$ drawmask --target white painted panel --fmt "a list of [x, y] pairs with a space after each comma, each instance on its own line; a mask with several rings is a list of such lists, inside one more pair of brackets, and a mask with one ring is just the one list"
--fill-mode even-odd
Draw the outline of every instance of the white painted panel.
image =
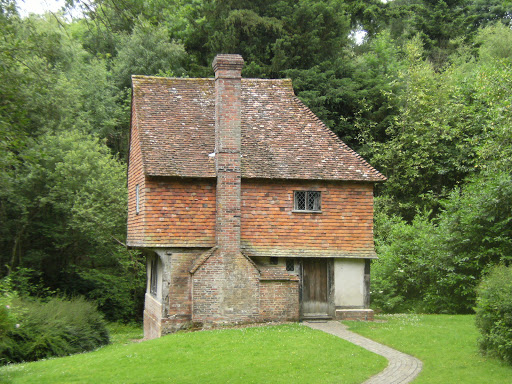
[[334, 266], [335, 294], [335, 305], [345, 307], [364, 307], [364, 275], [365, 259], [335, 259]]

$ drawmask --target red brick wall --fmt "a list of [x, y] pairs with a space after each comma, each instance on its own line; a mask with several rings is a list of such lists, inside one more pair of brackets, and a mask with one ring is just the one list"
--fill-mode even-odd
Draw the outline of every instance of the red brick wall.
[[[241, 194], [240, 157], [240, 153], [227, 153], [223, 154], [218, 154], [217, 173], [218, 173], [216, 195], [217, 200], [216, 209], [216, 219], [217, 227], [216, 241], [220, 251], [230, 254], [234, 254], [240, 252], [240, 246], [241, 212], [240, 214], [241, 204], [240, 200]], [[237, 165], [228, 165], [238, 159]]]
[[253, 264], [240, 254], [232, 256], [223, 254], [218, 250], [199, 268], [195, 272], [193, 278], [193, 321], [203, 323], [233, 323], [258, 321], [259, 317], [259, 273]]
[[260, 313], [261, 321], [299, 321], [299, 281], [278, 281], [264, 280], [260, 282]]
[[[242, 244], [249, 252], [258, 255], [293, 256], [297, 257], [324, 256], [367, 256], [373, 254], [373, 185], [363, 183], [270, 181], [255, 181], [243, 180], [242, 185], [241, 232]], [[129, 245], [142, 244], [146, 246], [211, 247], [215, 245], [215, 180], [159, 178], [147, 180], [141, 194], [141, 214], [134, 216], [134, 186], [129, 181], [129, 208], [128, 233]], [[293, 190], [318, 190], [322, 192], [322, 213], [293, 213]], [[145, 233], [141, 228], [141, 217], [145, 218]]]
[[[131, 246], [143, 245], [144, 231], [144, 221], [145, 179], [143, 173], [142, 159], [136, 112], [135, 103], [132, 103], [132, 127], [130, 141], [130, 149], [128, 173], [128, 215], [127, 244]], [[139, 203], [140, 213], [136, 214], [136, 185], [139, 184]]]
[[217, 197], [216, 213], [217, 233], [216, 242], [220, 252], [234, 255], [240, 252], [240, 233], [241, 159], [240, 155], [241, 147], [241, 72], [243, 65], [243, 59], [238, 55], [217, 55], [212, 63], [215, 73], [215, 128], [216, 150]]
[[[242, 181], [242, 246], [253, 254], [260, 255], [291, 256], [360, 256], [373, 253], [373, 187], [371, 183], [309, 182], [279, 181]], [[321, 213], [293, 213], [293, 190], [312, 190], [321, 191]]]
[[144, 246], [189, 247], [213, 247], [215, 243], [215, 180], [191, 180], [161, 179], [146, 179], [144, 213], [145, 219]]

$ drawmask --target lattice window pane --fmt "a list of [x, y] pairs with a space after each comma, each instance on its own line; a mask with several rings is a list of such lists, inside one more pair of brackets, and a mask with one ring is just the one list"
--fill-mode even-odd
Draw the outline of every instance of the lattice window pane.
[[294, 259], [290, 258], [287, 258], [286, 261], [286, 270], [289, 271], [294, 271], [295, 267], [294, 263]]
[[312, 211], [316, 211], [320, 210], [320, 192], [316, 192], [310, 191], [311, 192], [307, 192], [307, 209]]
[[321, 192], [317, 191], [294, 191], [294, 210], [301, 211], [321, 211]]
[[295, 194], [295, 210], [306, 210], [306, 192], [298, 191], [296, 191]]

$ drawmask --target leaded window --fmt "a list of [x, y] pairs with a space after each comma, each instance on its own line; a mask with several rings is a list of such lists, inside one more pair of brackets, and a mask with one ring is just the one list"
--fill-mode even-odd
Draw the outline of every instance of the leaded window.
[[317, 191], [294, 191], [294, 211], [321, 211], [321, 192]]
[[287, 258], [286, 261], [286, 270], [290, 272], [293, 272], [295, 270], [295, 266], [294, 259], [292, 258]]

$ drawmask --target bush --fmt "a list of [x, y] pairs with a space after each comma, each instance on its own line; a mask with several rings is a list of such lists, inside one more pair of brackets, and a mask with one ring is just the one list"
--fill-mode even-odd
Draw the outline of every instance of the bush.
[[496, 266], [488, 273], [479, 286], [477, 290], [476, 323], [481, 333], [480, 342], [480, 347], [483, 353], [500, 358], [510, 364], [512, 364], [512, 266], [507, 267], [503, 266]]
[[372, 263], [372, 307], [391, 313], [409, 312], [432, 313], [449, 313], [464, 312], [463, 302], [460, 295], [455, 297], [448, 292], [453, 292], [453, 287], [456, 283], [453, 271], [449, 270], [450, 264], [440, 243], [440, 234], [437, 226], [428, 218], [429, 212], [417, 214], [410, 224], [400, 218], [383, 214], [376, 214], [376, 248], [379, 259]]
[[92, 350], [109, 343], [109, 337], [104, 320], [93, 304], [81, 298], [69, 300], [54, 298], [45, 303], [26, 299], [14, 299], [11, 306], [18, 311], [19, 328], [10, 329], [0, 341], [0, 364], [28, 361], [32, 361], [55, 356], [62, 356]]
[[17, 297], [17, 293], [13, 290], [12, 285], [12, 280], [8, 277], [4, 277], [6, 278], [0, 279], [0, 344], [5, 339], [8, 332], [15, 329], [16, 327], [18, 311], [12, 308], [12, 304], [13, 300]]

